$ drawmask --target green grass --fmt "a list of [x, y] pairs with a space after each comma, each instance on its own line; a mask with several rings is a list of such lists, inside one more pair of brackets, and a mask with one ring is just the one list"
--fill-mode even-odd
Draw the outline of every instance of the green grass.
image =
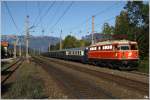
[[17, 59], [16, 59], [11, 62], [1, 62], [1, 71], [3, 71], [3, 70], [11, 65], [17, 61]]
[[15, 82], [4, 96], [2, 94], [2, 98], [17, 99], [41, 99], [45, 97], [44, 90], [43, 92], [44, 85], [42, 80], [37, 77], [38, 76], [38, 72], [36, 68], [37, 67], [30, 64], [25, 64], [18, 70], [17, 77], [16, 82]]
[[149, 73], [149, 59], [147, 58], [143, 59], [145, 60], [140, 60], [139, 62], [138, 71], [146, 73]]

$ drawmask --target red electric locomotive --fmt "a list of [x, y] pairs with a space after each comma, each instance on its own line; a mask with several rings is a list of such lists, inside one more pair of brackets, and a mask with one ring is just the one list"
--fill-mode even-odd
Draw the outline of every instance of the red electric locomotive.
[[135, 69], [137, 66], [137, 64], [139, 57], [138, 53], [137, 42], [125, 40], [110, 40], [112, 41], [107, 41], [99, 42], [95, 44], [90, 46], [89, 48], [88, 55], [88, 60], [91, 62], [95, 62], [93, 63], [100, 64], [102, 66], [107, 66], [115, 68], [124, 69], [131, 69], [131, 68]]

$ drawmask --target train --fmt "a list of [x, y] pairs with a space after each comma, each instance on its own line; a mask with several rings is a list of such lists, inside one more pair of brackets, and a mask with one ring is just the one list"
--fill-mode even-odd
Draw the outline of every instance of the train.
[[132, 69], [137, 69], [139, 57], [139, 52], [137, 42], [133, 41], [125, 40], [106, 40], [108, 41], [104, 41], [93, 44], [87, 47], [75, 48], [59, 50], [47, 52], [42, 54], [44, 56], [61, 59], [67, 60], [78, 61], [84, 63], [91, 63], [96, 65], [100, 65], [100, 66], [120, 69], [122, 70], [123, 69], [131, 70]]
[[13, 51], [11, 47], [11, 44], [7, 41], [1, 41], [1, 59], [4, 59], [8, 58], [13, 57]]

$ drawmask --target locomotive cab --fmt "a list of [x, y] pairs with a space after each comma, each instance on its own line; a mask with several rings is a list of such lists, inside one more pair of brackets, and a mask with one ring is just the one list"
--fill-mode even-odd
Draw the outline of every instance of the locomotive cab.
[[121, 62], [121, 68], [127, 68], [129, 67], [132, 68], [130, 67], [135, 68], [136, 67], [138, 63], [137, 63], [139, 58], [138, 53], [138, 48], [136, 43], [132, 44], [134, 43], [130, 44], [119, 44], [117, 47], [117, 49], [118, 53], [117, 51], [118, 57], [119, 60], [120, 58]]
[[137, 44], [121, 44], [117, 46], [118, 55], [118, 59], [131, 59], [134, 60], [132, 59], [136, 60], [137, 59], [138, 60], [139, 59], [138, 55], [138, 51]]

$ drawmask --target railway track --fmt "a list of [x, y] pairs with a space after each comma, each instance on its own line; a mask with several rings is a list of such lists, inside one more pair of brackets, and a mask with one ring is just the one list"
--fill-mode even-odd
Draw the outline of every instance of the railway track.
[[149, 77], [149, 74], [144, 73], [136, 71], [130, 71], [130, 73], [141, 75]]
[[1, 71], [1, 84], [4, 85], [5, 83], [10, 77], [19, 67], [22, 63], [24, 61], [23, 58], [20, 58], [12, 64], [7, 67]]
[[58, 68], [53, 65], [48, 61], [44, 59], [34, 58], [34, 62], [38, 63], [41, 66], [53, 77], [55, 78], [59, 86], [64, 87], [63, 89], [66, 93], [67, 94], [69, 95], [69, 98], [81, 98], [79, 99], [90, 98], [118, 98], [114, 96], [108, 91], [107, 91], [104, 89], [100, 87], [90, 83], [77, 77], [74, 75], [68, 73]]
[[108, 80], [108, 81], [117, 83], [117, 84], [125, 87], [131, 89], [138, 91], [146, 95], [148, 95], [149, 91], [148, 86], [149, 88], [149, 84], [133, 80], [129, 79], [125, 77], [123, 77], [116, 75], [111, 74], [97, 71], [93, 70], [91, 70], [78, 66], [70, 64], [63, 62], [56, 61], [56, 60], [43, 57], [41, 58], [43, 59], [47, 59], [45, 60], [50, 61], [56, 63], [61, 64], [67, 67], [71, 68], [75, 70], [77, 70], [81, 72], [87, 73], [97, 77], [103, 78], [104, 80]]

